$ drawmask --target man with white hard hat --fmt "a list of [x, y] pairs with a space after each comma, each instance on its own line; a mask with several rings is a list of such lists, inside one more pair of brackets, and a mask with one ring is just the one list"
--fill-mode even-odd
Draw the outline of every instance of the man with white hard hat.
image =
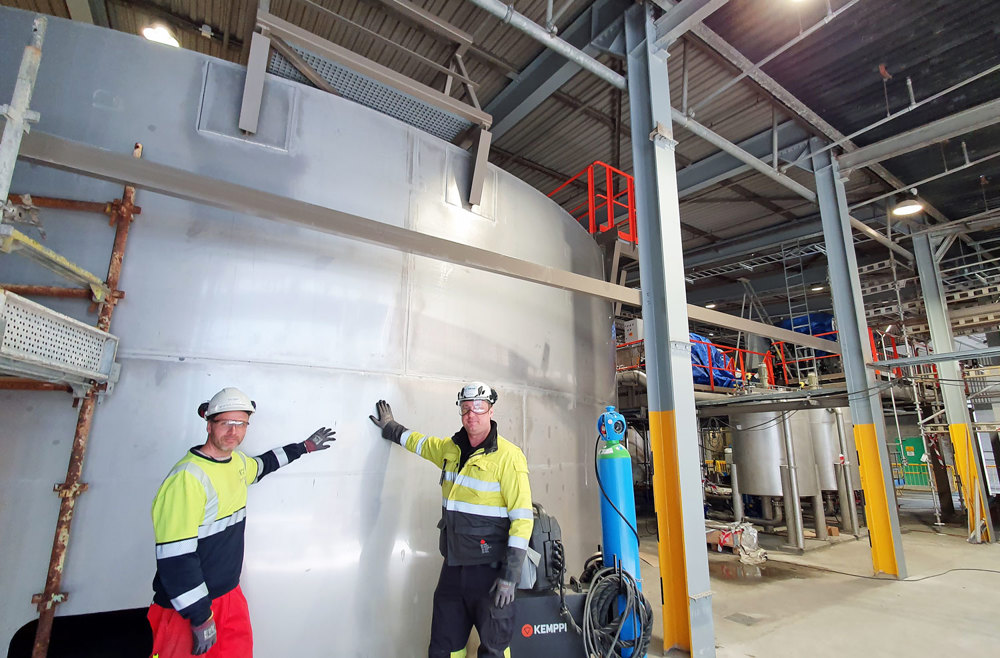
[[498, 435], [497, 423], [492, 420], [493, 407], [499, 397], [494, 389], [482, 382], [472, 382], [461, 389], [457, 399], [463, 428], [449, 438], [430, 436], [407, 429], [394, 420], [390, 406], [384, 399], [376, 404], [378, 416], [369, 417], [382, 431], [383, 436], [440, 467], [443, 499], [440, 539], [440, 551], [445, 559], [434, 595], [429, 658], [464, 657], [471, 628], [475, 625], [480, 638], [479, 658], [510, 656], [508, 647], [513, 630], [515, 588], [520, 576], [533, 526], [533, 514], [526, 459], [520, 448]]
[[226, 387], [198, 407], [198, 414], [207, 421], [207, 438], [203, 445], [192, 448], [172, 469], [159, 488], [151, 508], [156, 544], [157, 571], [153, 582], [154, 598], [147, 615], [154, 635], [152, 658], [175, 658], [208, 653], [212, 658], [252, 657], [252, 634], [247, 603], [239, 585], [243, 561], [247, 487], [306, 453], [329, 448], [336, 432], [322, 426], [304, 441], [277, 448], [253, 458], [237, 449], [244, 439], [257, 404], [238, 388]]

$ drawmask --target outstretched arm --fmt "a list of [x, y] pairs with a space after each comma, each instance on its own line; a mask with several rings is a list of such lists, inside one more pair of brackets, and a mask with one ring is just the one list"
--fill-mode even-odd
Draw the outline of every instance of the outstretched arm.
[[322, 426], [303, 442], [290, 444], [277, 448], [257, 456], [253, 460], [256, 464], [255, 474], [248, 469], [248, 480], [251, 484], [259, 481], [266, 475], [294, 461], [305, 453], [328, 449], [331, 443], [336, 440], [335, 431]]

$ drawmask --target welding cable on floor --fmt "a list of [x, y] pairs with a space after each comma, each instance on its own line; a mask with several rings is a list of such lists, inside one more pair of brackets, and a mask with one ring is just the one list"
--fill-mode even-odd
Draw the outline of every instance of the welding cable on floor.
[[[653, 618], [651, 606], [639, 590], [635, 580], [627, 571], [613, 567], [601, 570], [595, 577], [586, 597], [583, 618], [583, 638], [586, 656], [604, 658], [621, 655], [622, 650], [632, 648], [632, 656], [645, 656], [651, 638]], [[631, 615], [636, 626], [635, 639], [625, 641], [621, 637], [622, 631]], [[625, 605], [621, 613], [617, 615], [619, 597], [623, 597]]]

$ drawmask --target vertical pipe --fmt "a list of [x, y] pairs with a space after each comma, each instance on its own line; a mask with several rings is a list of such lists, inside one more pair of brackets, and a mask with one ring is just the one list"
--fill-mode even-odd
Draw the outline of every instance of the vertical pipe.
[[[47, 656], [56, 606], [64, 601], [66, 597], [60, 590], [77, 498], [86, 490], [88, 485], [81, 481], [83, 465], [86, 454], [98, 392], [95, 386], [87, 392], [81, 401], [65, 483], [56, 485], [55, 489], [61, 500], [45, 586], [43, 592], [33, 597], [32, 602], [37, 604], [39, 619], [31, 658], [43, 658]], [[106, 284], [112, 293], [101, 307], [97, 327], [108, 332], [115, 304], [125, 248], [131, 223], [136, 209], [134, 205], [135, 186], [126, 186], [121, 201], [115, 203], [112, 216], [117, 225], [109, 265]], [[137, 158], [141, 156], [142, 146], [137, 143], [132, 154]]]
[[767, 520], [772, 520], [774, 517], [774, 504], [772, 496], [761, 496], [762, 517]]
[[797, 470], [792, 433], [788, 412], [782, 412], [782, 430], [787, 467], [788, 489], [784, 492], [786, 501], [786, 509], [791, 515], [786, 516], [790, 533], [792, 524], [795, 528], [795, 535], [789, 539], [794, 539], [793, 546], [800, 549], [804, 548], [803, 526], [800, 497], [797, 479]]
[[[812, 503], [816, 538], [820, 540], [827, 540], [828, 536], [822, 491], [812, 497]], [[820, 482], [818, 465], [814, 465], [817, 482]]]
[[666, 52], [654, 47], [655, 33], [651, 3], [632, 5], [625, 13], [626, 52], [636, 198], [639, 260], [646, 353], [650, 436], [654, 462], [654, 498], [658, 524], [664, 650], [678, 646], [695, 658], [715, 656], [714, 626], [704, 529], [703, 499], [686, 301], [674, 141], [669, 110], [670, 98]]
[[737, 465], [734, 461], [730, 466], [731, 483], [732, 493], [732, 502], [734, 513], [734, 519], [737, 523], [742, 521], [744, 516], [744, 510], [742, 500], [742, 496], [739, 489], [738, 480]]
[[847, 495], [841, 499], [841, 514], [847, 512], [850, 524], [848, 530], [857, 537], [860, 533], [857, 510], [854, 494], [855, 488], [851, 466], [853, 462], [851, 455], [856, 453], [849, 450], [843, 409], [835, 408], [840, 453], [843, 457], [842, 464], [844, 485]]
[[34, 18], [31, 42], [24, 50], [11, 101], [7, 108], [6, 119], [0, 144], [0, 206], [6, 203], [13, 173], [20, 148], [21, 141], [30, 120], [37, 120], [37, 113], [32, 113], [29, 108], [42, 54], [41, 50], [48, 20], [42, 16]]

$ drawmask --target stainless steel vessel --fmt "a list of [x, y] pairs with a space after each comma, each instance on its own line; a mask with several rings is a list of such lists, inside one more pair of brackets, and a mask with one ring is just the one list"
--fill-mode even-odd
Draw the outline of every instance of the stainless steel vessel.
[[815, 408], [803, 411], [808, 418], [819, 477], [819, 488], [825, 491], [839, 491], [837, 470], [843, 453], [850, 466], [852, 485], [855, 490], [861, 490], [861, 483], [849, 407], [841, 409], [844, 416], [843, 439], [847, 452], [841, 453], [841, 438], [835, 409]]
[[783, 471], [788, 463], [785, 452], [782, 424], [782, 414], [789, 414], [795, 460], [794, 464], [800, 498], [819, 494], [815, 457], [808, 419], [803, 412], [790, 411], [786, 412], [760, 412], [730, 415], [733, 449], [733, 462], [737, 465], [739, 476], [739, 487], [742, 494], [769, 496], [784, 496]]
[[[609, 302], [144, 192], [136, 196], [142, 210], [132, 229], [121, 280], [126, 297], [118, 306], [111, 331], [120, 337], [121, 381], [96, 411], [84, 475], [90, 489], [79, 500], [62, 588], [70, 595], [57, 614], [73, 615], [149, 605], [154, 565], [150, 502], [170, 466], [205, 436], [195, 406], [225, 385], [238, 385], [259, 402], [244, 448], [251, 454], [304, 438], [321, 424], [338, 430], [335, 447], [292, 464], [250, 489], [244, 578], [259, 656], [425, 656], [433, 589], [441, 559], [437, 550], [438, 470], [380, 438], [367, 417], [380, 397], [390, 401], [399, 422], [446, 437], [461, 427], [454, 396], [465, 379], [487, 380], [501, 392], [495, 415], [502, 435], [523, 447], [528, 459], [534, 496], [562, 525], [568, 564], [579, 564], [600, 542], [599, 495], [593, 476], [594, 422], [614, 397], [614, 357]], [[463, 204], [471, 172], [470, 154], [388, 117], [300, 84], [268, 77], [258, 133], [246, 136], [236, 128], [245, 71], [235, 65], [96, 27], [51, 18], [32, 106], [42, 117], [33, 129], [127, 153], [140, 141], [148, 159], [577, 273], [602, 278], [601, 257], [591, 237], [564, 211], [533, 188], [498, 169], [489, 168], [482, 205]], [[30, 600], [44, 582], [58, 502], [51, 485], [63, 477], [76, 414], [68, 394], [0, 391], [0, 555], [0, 647], [37, 614]], [[103, 277], [112, 235], [105, 220], [76, 212], [44, 211], [46, 245]], [[21, 162], [11, 192], [100, 201], [120, 197], [121, 187]], [[0, 98], [9, 98], [32, 15], [3, 8], [0, 22]], [[0, 255], [0, 282], [64, 285], [31, 263]], [[84, 301], [64, 300], [51, 306], [93, 323]], [[323, 622], [302, 633], [306, 611], [321, 611]]]

